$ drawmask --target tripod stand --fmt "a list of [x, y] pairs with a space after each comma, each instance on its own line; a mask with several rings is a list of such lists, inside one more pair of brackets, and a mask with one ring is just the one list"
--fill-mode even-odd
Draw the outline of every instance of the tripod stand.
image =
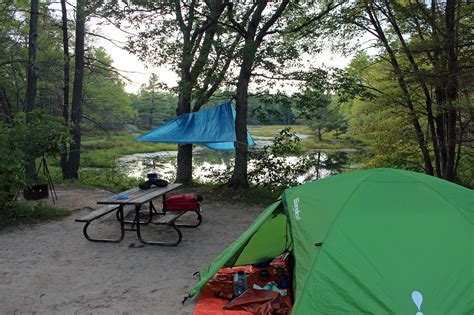
[[[47, 181], [46, 185], [33, 185], [25, 189], [24, 192], [25, 199], [30, 200], [34, 200], [41, 199], [45, 197], [49, 196], [48, 189], [51, 193], [51, 198], [54, 205], [58, 198], [56, 192], [52, 179], [51, 174], [49, 170], [45, 156], [43, 156], [38, 167], [34, 178], [37, 179], [41, 171], [43, 175]], [[20, 190], [19, 189], [14, 197], [15, 201], [20, 193]]]
[[56, 200], [58, 199], [56, 192], [51, 175], [51, 174], [47, 165], [47, 162], [45, 156], [43, 156], [37, 169], [35, 177], [36, 179], [41, 170], [43, 174], [46, 177], [47, 181], [47, 185], [51, 193], [51, 198], [53, 202], [54, 205]]

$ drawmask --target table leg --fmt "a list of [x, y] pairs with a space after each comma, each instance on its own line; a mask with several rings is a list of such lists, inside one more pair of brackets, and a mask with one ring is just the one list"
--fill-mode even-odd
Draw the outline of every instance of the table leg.
[[195, 212], [197, 215], [196, 223], [192, 224], [180, 223], [176, 223], [177, 226], [182, 227], [187, 227], [191, 228], [198, 227], [202, 222], [202, 217], [201, 212], [199, 207], [196, 211], [189, 211], [191, 212]]
[[[147, 220], [143, 222], [139, 221], [138, 221], [140, 225], [146, 225], [152, 222], [153, 210], [154, 208], [156, 212], [156, 210], [154, 207], [149, 209], [149, 216]], [[117, 212], [117, 220], [118, 220], [126, 224], [132, 224], [132, 228], [137, 223], [136, 216], [133, 221], [125, 221], [123, 218], [123, 214], [121, 219], [119, 217]], [[152, 205], [151, 203], [150, 201], [150, 205]]]
[[[177, 233], [179, 239], [175, 242], [167, 242], [151, 241], [147, 241], [142, 238], [140, 224], [137, 224], [136, 233], [137, 231], [137, 236], [141, 243], [152, 245], [167, 246], [175, 246], [179, 244], [181, 242], [182, 238], [182, 234], [178, 227], [173, 223], [169, 224], [169, 226], [173, 228]], [[139, 221], [139, 214], [141, 206], [136, 204], [135, 209], [135, 221]]]
[[150, 200], [149, 204], [150, 212], [150, 216], [155, 215], [162, 215], [165, 213], [159, 212], [158, 211], [154, 205], [152, 200]]
[[125, 233], [125, 229], [123, 217], [123, 207], [121, 204], [117, 210], [117, 211], [116, 215], [119, 220], [120, 223], [121, 233], [120, 237], [117, 239], [98, 239], [90, 237], [87, 231], [88, 228], [91, 222], [96, 220], [92, 220], [88, 222], [87, 222], [83, 229], [83, 233], [86, 239], [92, 242], [108, 242], [117, 243], [122, 241], [124, 237]]
[[162, 199], [162, 205], [163, 205], [162, 209], [162, 213], [165, 214], [166, 214], [166, 209], [165, 204], [166, 198], [166, 194], [163, 194]]

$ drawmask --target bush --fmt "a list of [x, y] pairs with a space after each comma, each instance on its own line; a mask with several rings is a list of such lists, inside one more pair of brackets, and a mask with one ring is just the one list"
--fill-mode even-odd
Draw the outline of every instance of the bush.
[[96, 187], [112, 191], [117, 192], [129, 189], [138, 186], [139, 182], [143, 182], [143, 179], [139, 179], [131, 178], [121, 174], [118, 170], [113, 168], [109, 169], [105, 168], [106, 169], [83, 169], [79, 171], [80, 180], [80, 184], [87, 186]]
[[0, 205], [0, 228], [14, 224], [35, 223], [40, 221], [56, 219], [68, 216], [71, 212], [67, 210], [53, 207], [44, 203], [28, 204], [18, 203], [20, 202], [9, 201]]
[[[249, 176], [249, 180], [257, 186], [275, 192], [280, 192], [289, 187], [297, 185], [299, 177], [308, 172], [312, 167], [316, 165], [314, 158], [310, 155], [299, 156], [301, 152], [300, 138], [289, 128], [284, 128], [274, 138], [271, 145], [266, 146], [259, 150], [251, 151], [249, 155], [250, 159]], [[293, 159], [288, 159], [289, 155], [298, 156]]]
[[24, 153], [15, 143], [11, 136], [11, 130], [4, 124], [0, 123], [0, 202], [4, 203], [12, 200], [17, 191], [25, 186], [25, 179], [24, 168], [26, 161]]
[[[271, 145], [255, 150], [249, 152], [249, 170], [248, 175], [250, 182], [258, 188], [269, 191], [273, 194], [278, 194], [286, 188], [297, 185], [301, 179], [309, 170], [322, 164], [321, 160], [312, 155], [299, 156], [301, 153], [300, 139], [292, 132], [290, 128], [284, 128], [274, 138]], [[229, 165], [225, 170], [210, 169], [211, 173], [210, 177], [214, 183], [224, 183], [229, 181], [232, 173], [233, 165]], [[287, 159], [291, 155], [299, 155], [293, 159]]]
[[54, 117], [41, 110], [35, 110], [29, 114], [30, 123], [26, 123], [26, 113], [18, 113], [10, 125], [0, 121], [0, 216], [6, 216], [11, 217], [12, 213], [7, 214], [1, 213], [10, 209], [21, 209], [24, 215], [28, 214], [27, 208], [21, 208], [12, 202], [16, 193], [22, 190], [30, 184], [25, 175], [25, 167], [30, 160], [45, 156], [51, 156], [59, 153], [61, 144], [68, 140], [68, 130], [63, 124], [61, 118]]

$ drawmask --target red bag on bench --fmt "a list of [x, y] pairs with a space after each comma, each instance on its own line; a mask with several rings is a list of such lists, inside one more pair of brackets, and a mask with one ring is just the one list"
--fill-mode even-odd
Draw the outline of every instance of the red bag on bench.
[[194, 195], [178, 194], [180, 195], [174, 195], [166, 197], [163, 206], [166, 211], [197, 211], [199, 208], [199, 203], [198, 198]]

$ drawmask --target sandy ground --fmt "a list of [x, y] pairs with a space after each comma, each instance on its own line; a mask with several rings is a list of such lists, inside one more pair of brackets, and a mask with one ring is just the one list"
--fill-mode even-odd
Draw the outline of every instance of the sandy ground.
[[[193, 302], [180, 305], [183, 298], [196, 281], [192, 274], [199, 270], [224, 249], [246, 229], [263, 209], [263, 205], [246, 205], [236, 202], [203, 202], [204, 220], [200, 227], [192, 229], [183, 229], [183, 241], [176, 247], [159, 247], [155, 246], [129, 247], [131, 243], [140, 244], [133, 232], [128, 232], [124, 240], [118, 244], [88, 242], [82, 235], [83, 224], [74, 222], [75, 218], [81, 217], [96, 207], [95, 200], [111, 193], [105, 191], [70, 187], [58, 187], [59, 206], [72, 210], [72, 215], [63, 220], [7, 229], [0, 232], [0, 314], [21, 314], [26, 313], [51, 314], [192, 314]], [[120, 230], [114, 218], [109, 216], [97, 223], [94, 228], [102, 236], [115, 236]], [[149, 239], [170, 237], [165, 226], [153, 226], [146, 229], [144, 236]]]

